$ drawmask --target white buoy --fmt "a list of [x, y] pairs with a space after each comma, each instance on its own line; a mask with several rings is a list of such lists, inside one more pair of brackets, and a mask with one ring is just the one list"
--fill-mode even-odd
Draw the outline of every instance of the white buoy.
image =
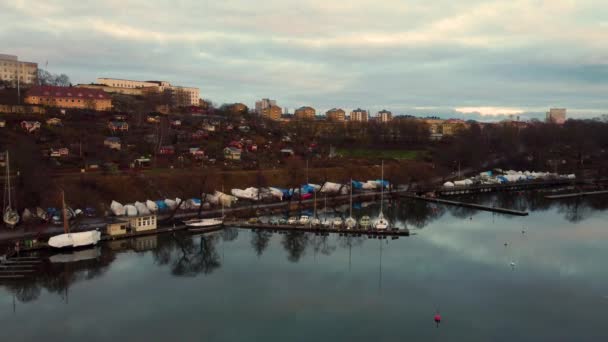
[[513, 269], [516, 265], [515, 262], [511, 262], [510, 265]]

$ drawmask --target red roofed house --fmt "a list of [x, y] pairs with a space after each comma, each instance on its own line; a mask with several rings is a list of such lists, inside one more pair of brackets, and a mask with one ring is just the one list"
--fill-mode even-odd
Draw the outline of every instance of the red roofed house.
[[89, 109], [99, 111], [111, 110], [112, 105], [111, 96], [99, 89], [93, 89], [70, 87], [48, 86], [35, 86], [30, 88], [26, 95], [25, 102], [28, 104], [62, 108], [70, 108]]

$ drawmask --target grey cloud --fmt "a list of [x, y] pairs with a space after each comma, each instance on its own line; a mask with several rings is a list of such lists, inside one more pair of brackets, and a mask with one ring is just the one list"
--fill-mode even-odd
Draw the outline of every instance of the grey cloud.
[[535, 117], [551, 106], [571, 107], [570, 115], [589, 116], [602, 112], [608, 106], [605, 62], [608, 51], [596, 38], [607, 32], [608, 26], [599, 13], [608, 13], [608, 5], [597, 1], [556, 1], [541, 3], [525, 0], [503, 1], [385, 1], [381, 3], [363, 0], [331, 3], [319, 0], [297, 1], [252, 1], [238, 0], [217, 2], [185, 0], [172, 2], [150, 1], [101, 1], [90, 3], [65, 0], [61, 1], [22, 1], [0, 4], [0, 39], [3, 53], [18, 54], [22, 60], [34, 60], [42, 65], [48, 60], [51, 71], [68, 73], [74, 81], [88, 83], [101, 76], [141, 79], [165, 79], [175, 83], [200, 87], [202, 96], [218, 103], [239, 101], [251, 105], [259, 97], [273, 97], [284, 107], [311, 105], [319, 110], [336, 106], [346, 108], [363, 107], [374, 111], [386, 108], [400, 114], [416, 114], [416, 107], [433, 107], [435, 114], [454, 115], [453, 107], [493, 107], [518, 108]]

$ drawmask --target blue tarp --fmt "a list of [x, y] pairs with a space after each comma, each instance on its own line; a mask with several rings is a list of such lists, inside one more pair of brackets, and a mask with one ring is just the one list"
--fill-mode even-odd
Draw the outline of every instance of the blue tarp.
[[202, 199], [194, 198], [189, 199], [194, 203], [198, 205], [200, 205], [202, 203], [201, 200]]
[[163, 211], [168, 209], [168, 207], [164, 201], [165, 200], [157, 200], [155, 202], [157, 206], [159, 211]]
[[385, 180], [383, 181], [379, 179], [376, 179], [378, 180], [374, 180], [379, 184], [383, 184], [384, 188], [388, 188], [389, 186], [389, 182]]
[[362, 189], [363, 183], [358, 181], [353, 180], [352, 183], [353, 190], [354, 189]]
[[303, 194], [314, 193], [314, 189], [315, 190], [313, 186], [306, 184], [304, 185], [302, 185], [300, 189], [300, 193]]
[[293, 191], [288, 189], [280, 189], [283, 193], [283, 199], [288, 199], [292, 197], [293, 193]]
[[508, 179], [506, 177], [502, 176], [498, 176], [496, 177], [500, 182], [501, 183], [508, 183]]

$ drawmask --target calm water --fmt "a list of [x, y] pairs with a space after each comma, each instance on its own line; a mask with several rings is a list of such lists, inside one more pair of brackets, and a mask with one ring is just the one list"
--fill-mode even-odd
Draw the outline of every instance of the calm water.
[[[608, 315], [608, 210], [608, 197], [589, 198], [584, 201], [547, 202], [538, 194], [469, 198], [468, 200], [533, 211], [529, 217], [515, 217], [409, 201], [388, 209], [390, 218], [415, 231], [415, 235], [394, 240], [383, 240], [295, 233], [283, 234], [234, 229], [203, 236], [182, 234], [103, 244], [95, 253], [84, 253], [79, 256], [94, 258], [70, 263], [53, 262], [35, 281], [0, 283], [0, 325], [4, 341], [43, 339], [47, 341], [116, 340], [155, 341], [159, 340], [190, 341], [406, 341], [608, 341], [606, 322]], [[356, 210], [357, 215], [375, 213], [377, 209], [372, 206]], [[432, 319], [438, 309], [444, 321], [437, 328]]]

